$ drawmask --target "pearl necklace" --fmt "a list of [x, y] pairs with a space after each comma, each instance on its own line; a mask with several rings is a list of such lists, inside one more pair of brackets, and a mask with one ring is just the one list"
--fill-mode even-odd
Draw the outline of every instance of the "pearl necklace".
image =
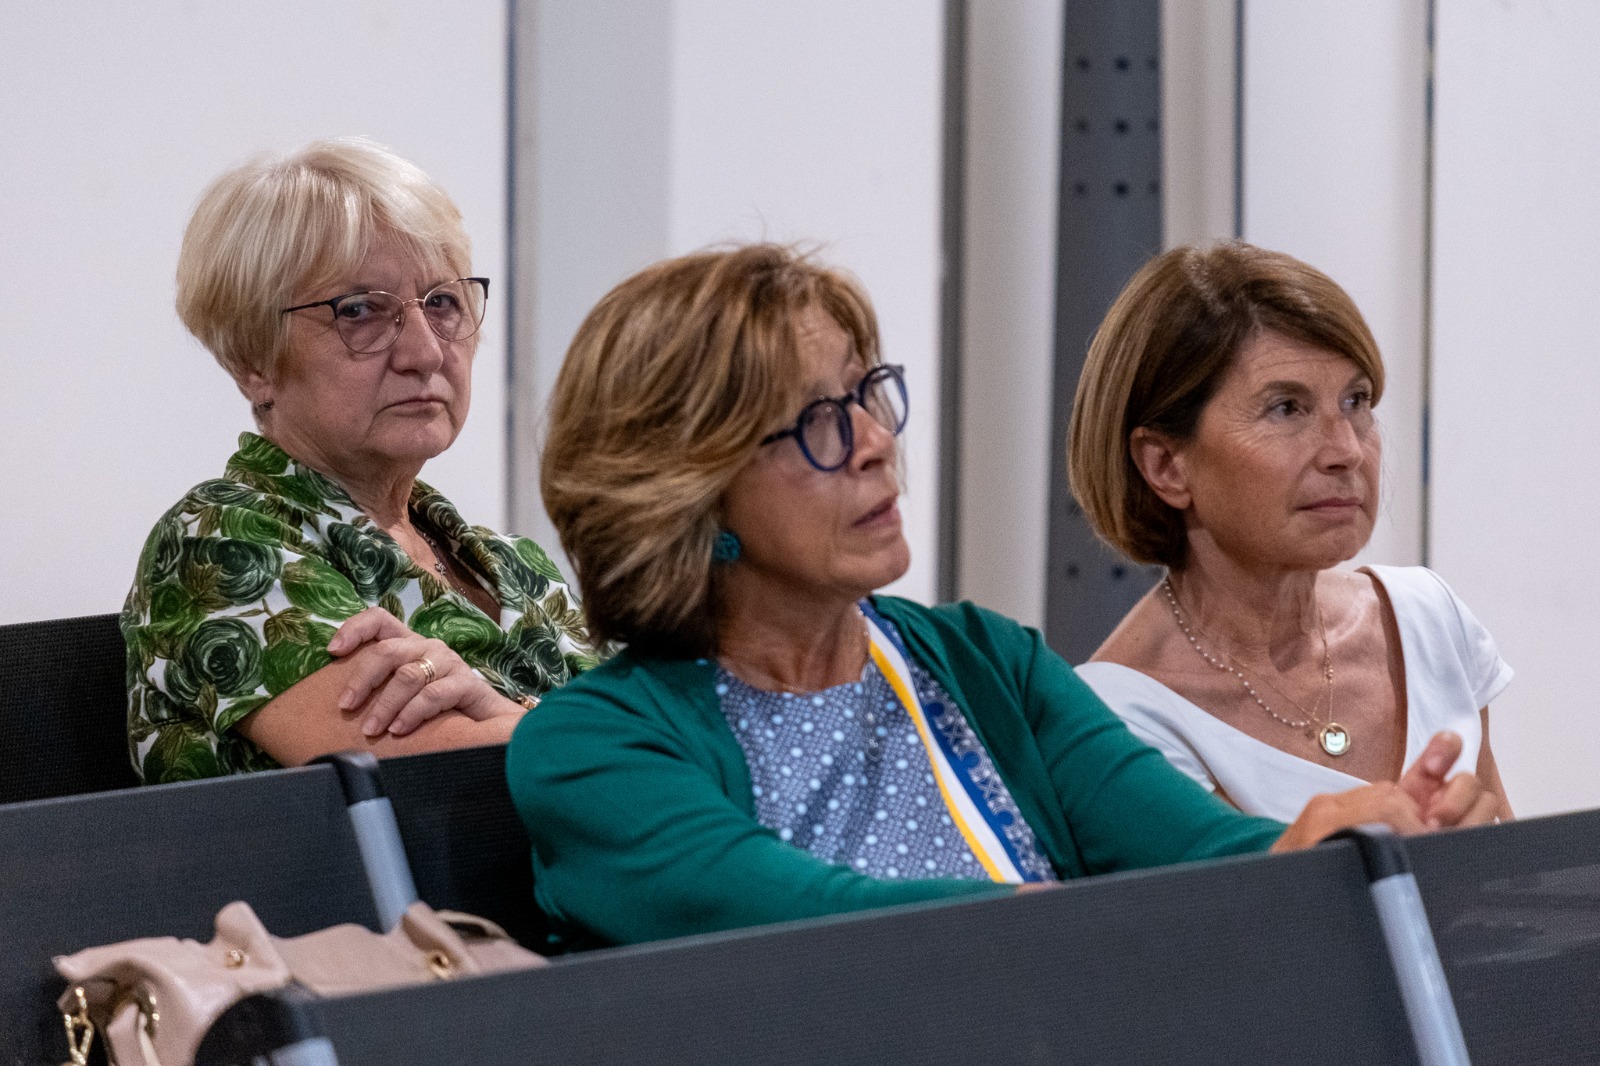
[[1332, 720], [1334, 681], [1330, 650], [1319, 606], [1316, 613], [1323, 646], [1323, 673], [1328, 706], [1328, 721], [1323, 721], [1291, 698], [1291, 702], [1307, 715], [1307, 719], [1298, 722], [1281, 716], [1263, 700], [1249, 679], [1241, 669], [1212, 655], [1199, 642], [1177, 600], [1169, 573], [1163, 580], [1161, 587], [1175, 621], [1190, 644], [1202, 659], [1220, 671], [1231, 674], [1238, 679], [1248, 697], [1270, 717], [1281, 724], [1300, 731], [1309, 739], [1315, 740], [1326, 754], [1333, 757], [1342, 756], [1350, 750], [1353, 738], [1347, 728]]

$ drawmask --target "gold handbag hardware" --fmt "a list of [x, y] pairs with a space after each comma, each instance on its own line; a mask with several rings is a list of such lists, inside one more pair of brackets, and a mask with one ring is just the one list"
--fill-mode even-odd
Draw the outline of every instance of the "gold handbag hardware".
[[438, 980], [448, 980], [454, 976], [456, 968], [454, 961], [443, 951], [435, 950], [427, 953], [426, 962], [429, 970]]
[[61, 1066], [86, 1066], [97, 1028], [89, 1017], [88, 1006], [84, 990], [81, 985], [71, 989], [76, 1011], [62, 1011], [69, 1052], [69, 1061]]

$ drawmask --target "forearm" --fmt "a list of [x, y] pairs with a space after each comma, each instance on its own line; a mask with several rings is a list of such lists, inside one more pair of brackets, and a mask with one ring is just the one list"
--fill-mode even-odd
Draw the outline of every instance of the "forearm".
[[342, 711], [337, 704], [347, 685], [352, 660], [335, 660], [305, 677], [235, 726], [242, 735], [285, 766], [301, 765], [321, 754], [350, 749], [365, 750], [381, 757], [507, 742], [521, 714], [510, 713], [477, 721], [459, 712], [448, 711], [426, 721], [404, 737], [385, 733], [369, 738], [362, 731], [366, 705]]

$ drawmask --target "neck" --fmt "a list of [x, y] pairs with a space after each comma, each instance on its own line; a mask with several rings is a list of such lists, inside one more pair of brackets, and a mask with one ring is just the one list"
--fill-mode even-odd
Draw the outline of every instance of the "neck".
[[285, 440], [264, 431], [263, 435], [298, 462], [324, 475], [341, 487], [361, 512], [371, 518], [379, 527], [391, 532], [398, 527], [409, 527], [409, 500], [421, 463], [370, 463], [354, 457], [335, 459], [305, 441]]
[[868, 657], [867, 627], [854, 598], [831, 598], [825, 601], [797, 596], [752, 597], [739, 581], [729, 581], [719, 598], [718, 660], [743, 681], [764, 689], [815, 691], [860, 679]]
[[1317, 637], [1319, 621], [1316, 591], [1318, 571], [1249, 566], [1215, 551], [1195, 550], [1193, 543], [1187, 565], [1170, 576], [1181, 608], [1207, 637], [1232, 653], [1255, 663], [1270, 661], [1280, 665], [1298, 658]]

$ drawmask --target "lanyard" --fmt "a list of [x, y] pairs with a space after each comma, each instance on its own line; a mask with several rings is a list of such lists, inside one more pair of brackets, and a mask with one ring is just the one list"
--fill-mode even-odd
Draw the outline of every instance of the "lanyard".
[[964, 750], [958, 750], [944, 723], [961, 713], [955, 707], [934, 703], [925, 706], [920, 700], [908, 665], [905, 648], [888, 631], [876, 612], [863, 604], [863, 614], [867, 622], [871, 657], [913, 722], [924, 747], [941, 796], [951, 818], [973, 854], [992, 881], [1013, 884], [1042, 878], [1021, 873], [1015, 850], [1006, 834], [1006, 824], [991, 807], [982, 788], [970, 775]]

